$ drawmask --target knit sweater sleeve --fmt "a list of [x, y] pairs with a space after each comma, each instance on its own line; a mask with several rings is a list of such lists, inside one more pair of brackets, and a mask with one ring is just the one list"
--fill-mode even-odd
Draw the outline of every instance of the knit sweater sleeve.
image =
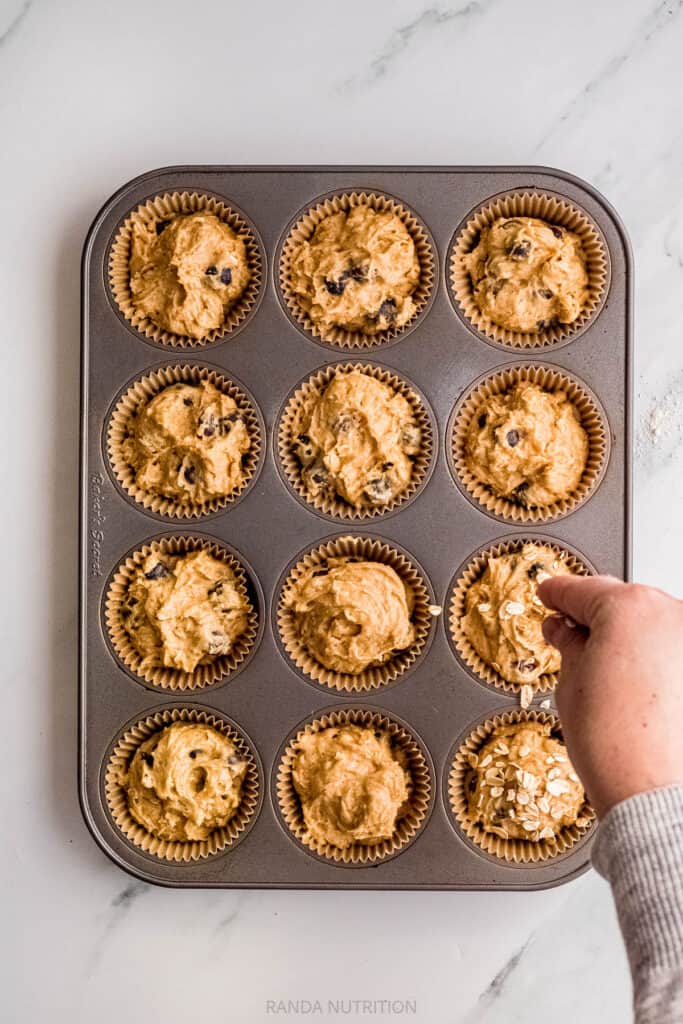
[[594, 866], [611, 884], [633, 979], [636, 1024], [681, 1024], [683, 1020], [683, 784], [647, 792], [623, 801], [609, 811], [599, 829], [592, 857]]

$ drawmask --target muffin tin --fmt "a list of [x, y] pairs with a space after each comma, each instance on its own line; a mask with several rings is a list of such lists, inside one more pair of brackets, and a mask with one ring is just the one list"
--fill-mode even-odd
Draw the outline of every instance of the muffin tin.
[[[590, 186], [560, 171], [541, 168], [179, 167], [147, 172], [119, 190], [98, 213], [85, 244], [83, 263], [81, 487], [80, 796], [85, 821], [99, 845], [120, 867], [148, 882], [177, 887], [343, 889], [541, 889], [573, 878], [587, 867], [593, 831], [553, 859], [513, 865], [478, 848], [461, 831], [449, 806], [448, 784], [455, 748], [482, 721], [519, 710], [519, 694], [483, 682], [460, 661], [449, 638], [448, 619], [455, 573], [482, 549], [519, 538], [563, 545], [600, 572], [630, 577], [631, 253], [620, 219]], [[455, 404], [482, 378], [520, 361], [569, 373], [597, 397], [609, 428], [608, 460], [596, 487], [581, 505], [552, 522], [503, 522], [455, 484], [449, 428]], [[457, 231], [476, 209], [505, 193], [537, 192], [566, 199], [590, 217], [604, 239], [610, 267], [608, 289], [598, 313], [575, 335], [541, 348], [506, 347], [479, 334], [455, 308], [448, 263]], [[278, 421], [286, 399], [304, 379], [336, 362], [375, 363], [414, 385], [434, 419], [432, 463], [418, 492], [383, 516], [340, 520], [315, 510], [286, 481], [278, 454]], [[294, 560], [332, 538], [350, 536], [377, 540], [411, 557], [444, 612], [433, 620], [427, 644], [410, 668], [389, 684], [358, 692], [337, 690], [308, 678], [290, 661], [276, 629], [279, 585]], [[290, 229], [307, 210], [335, 195], [366, 192], [394, 199], [424, 226], [434, 251], [432, 291], [417, 322], [382, 344], [351, 348], [323, 342], [297, 324], [281, 291], [278, 259]], [[138, 379], [169, 365], [207, 368], [225, 376], [253, 399], [265, 426], [260, 463], [240, 499], [200, 517], [170, 518], [135, 501], [120, 485], [107, 457], [108, 421], [119, 397]], [[107, 632], [105, 606], [110, 580], [129, 555], [153, 540], [184, 537], [225, 545], [252, 575], [260, 619], [253, 650], [236, 671], [200, 688], [176, 690], [146, 683], [117, 659]], [[108, 262], [113, 239], [132, 210], [155, 197], [185, 193], [213, 197], [238, 214], [253, 230], [263, 265], [251, 313], [212, 343], [179, 347], [152, 340], [133, 326], [117, 306], [109, 281]], [[384, 715], [412, 733], [426, 756], [429, 795], [419, 830], [395, 855], [369, 863], [336, 861], [307, 849], [288, 828], [278, 801], [279, 768], [288, 740], [314, 719], [348, 711]], [[121, 737], [150, 716], [175, 716], [181, 709], [233, 723], [254, 752], [260, 791], [252, 795], [255, 814], [238, 841], [186, 862], [160, 857], [129, 840], [115, 823], [105, 792], [107, 767]], [[539, 692], [532, 705], [537, 712], [549, 694]]]

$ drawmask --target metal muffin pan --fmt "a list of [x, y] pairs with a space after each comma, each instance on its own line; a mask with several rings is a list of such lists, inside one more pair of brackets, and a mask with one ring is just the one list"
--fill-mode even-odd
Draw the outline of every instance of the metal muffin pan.
[[[83, 258], [82, 346], [79, 791], [84, 818], [97, 843], [121, 868], [146, 881], [172, 887], [441, 890], [546, 888], [576, 877], [589, 865], [590, 837], [559, 857], [533, 865], [515, 866], [482, 853], [459, 833], [444, 796], [454, 742], [484, 718], [520, 706], [517, 696], [476, 682], [454, 654], [448, 638], [448, 603], [454, 572], [477, 551], [510, 535], [548, 538], [574, 549], [599, 571], [630, 578], [632, 259], [628, 239], [617, 215], [591, 186], [559, 170], [528, 167], [186, 167], [150, 171], [121, 188], [98, 213], [86, 240]], [[457, 400], [483, 375], [521, 359], [568, 370], [597, 394], [610, 426], [611, 451], [604, 477], [588, 500], [564, 519], [539, 525], [502, 523], [477, 507], [455, 483], [449, 464], [448, 422]], [[553, 347], [518, 349], [489, 344], [472, 330], [454, 308], [447, 280], [447, 256], [456, 230], [472, 210], [499, 193], [530, 189], [560, 194], [580, 206], [598, 225], [610, 250], [611, 280], [602, 310], [578, 336]], [[284, 401], [298, 382], [327, 364], [346, 361], [379, 362], [416, 386], [436, 416], [434, 467], [418, 496], [388, 514], [352, 522], [332, 521], [303, 504], [283, 481], [277, 459], [277, 421]], [[330, 537], [345, 534], [377, 537], [408, 552], [425, 573], [442, 611], [424, 656], [392, 685], [351, 695], [306, 680], [289, 661], [274, 634], [278, 580], [296, 555]], [[288, 833], [274, 804], [274, 780], [283, 743], [302, 722], [334, 707], [378, 709], [403, 721], [423, 740], [435, 772], [432, 810], [420, 834], [397, 855], [372, 865], [343, 866], [310, 854]], [[354, 191], [387, 193], [415, 212], [434, 240], [436, 273], [432, 302], [415, 327], [385, 346], [348, 350], [309, 338], [283, 308], [278, 285], [277, 253], [296, 215], [328, 193]], [[145, 685], [125, 670], [113, 655], [101, 615], [108, 579], [127, 553], [154, 538], [176, 534], [214, 538], [243, 554], [264, 594], [262, 631], [255, 652], [235, 676], [195, 691], [175, 692]], [[112, 404], [126, 384], [163, 364], [207, 364], [242, 384], [254, 398], [266, 425], [264, 465], [240, 501], [199, 520], [172, 520], [142, 509], [117, 486], [107, 465], [105, 430]], [[155, 710], [169, 707], [207, 708], [236, 722], [253, 742], [264, 768], [262, 803], [256, 821], [239, 843], [219, 854], [187, 863], [167, 862], [139, 850], [119, 832], [106, 806], [103, 782], [108, 753], [124, 729]], [[158, 194], [184, 191], [209, 193], [244, 212], [263, 242], [266, 266], [256, 310], [237, 331], [206, 347], [172, 348], [145, 339], [118, 313], [107, 284], [108, 249], [120, 223], [140, 202]]]

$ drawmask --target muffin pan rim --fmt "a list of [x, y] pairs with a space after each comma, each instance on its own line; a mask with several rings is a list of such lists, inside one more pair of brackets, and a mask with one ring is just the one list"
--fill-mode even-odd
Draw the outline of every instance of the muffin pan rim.
[[[130, 183], [117, 192], [116, 195], [105, 206], [97, 218], [86, 241], [84, 268], [86, 275], [97, 266], [93, 261], [93, 249], [98, 250], [98, 234], [110, 210], [120, 203], [122, 206], [125, 199], [128, 202], [128, 209], [140, 204], [145, 198], [139, 198], [136, 204], [128, 202], [130, 194], [156, 174], [192, 175], [195, 181], [175, 184], [162, 181], [151, 195], [169, 193], [174, 191], [196, 191], [205, 194], [215, 193], [219, 199], [226, 201], [231, 208], [243, 211], [246, 208], [243, 200], [240, 202], [227, 197], [232, 195], [232, 189], [224, 185], [220, 189], [208, 188], [202, 179], [209, 175], [245, 174], [240, 175], [278, 173], [282, 176], [290, 172], [293, 175], [308, 175], [317, 171], [318, 174], [329, 174], [331, 177], [343, 175], [346, 181], [349, 175], [356, 174], [366, 180], [376, 178], [378, 186], [367, 191], [383, 192], [396, 197], [410, 194], [408, 189], [403, 193], [400, 188], [387, 182], [386, 187], [380, 187], [381, 179], [394, 176], [406, 175], [408, 179], [411, 177], [418, 180], [420, 175], [432, 175], [438, 187], [440, 174], [462, 176], [466, 179], [483, 175], [495, 176], [496, 175], [508, 176], [512, 174], [525, 177], [524, 185], [516, 183], [514, 189], [496, 190], [497, 195], [500, 191], [528, 191], [527, 179], [535, 174], [543, 178], [545, 176], [555, 176], [565, 181], [570, 188], [586, 194], [590, 202], [599, 206], [598, 213], [615, 227], [609, 237], [612, 238], [615, 230], [617, 251], [622, 252], [625, 264], [625, 277], [628, 279], [629, 287], [626, 290], [624, 307], [624, 327], [626, 356], [630, 355], [630, 271], [631, 271], [630, 252], [627, 239], [625, 238], [622, 225], [607, 203], [591, 187], [562, 171], [540, 168], [530, 170], [528, 168], [471, 168], [471, 167], [456, 167], [456, 168], [282, 168], [282, 169], [265, 168], [236, 168], [202, 167], [193, 168], [171, 168], [159, 172], [149, 172]], [[384, 872], [375, 869], [372, 883], [359, 878], [350, 888], [393, 888], [393, 889], [415, 888], [416, 889], [522, 888], [542, 888], [558, 884], [586, 869], [586, 864], [572, 865], [572, 870], [564, 874], [555, 872], [552, 877], [547, 872], [541, 881], [527, 879], [521, 885], [508, 877], [498, 878], [496, 882], [489, 884], [481, 879], [481, 872], [478, 883], [466, 878], [461, 881], [458, 879], [447, 883], [446, 881], [402, 882], [395, 874], [387, 875], [385, 880], [379, 877]], [[297, 887], [299, 885], [310, 888], [334, 888], [337, 884], [339, 887], [349, 888], [349, 885], [334, 874], [325, 880], [316, 875], [306, 875], [306, 881], [292, 882], [277, 880], [274, 883], [253, 881], [249, 884], [235, 879], [232, 875], [223, 874], [222, 879], [201, 878], [194, 875], [184, 882], [180, 875], [162, 877], [161, 875], [147, 879], [164, 885], [184, 885], [243, 887], [246, 884], [247, 887], [271, 886], [273, 884], [277, 887]], [[82, 760], [81, 797], [83, 810], [91, 830], [93, 831], [98, 842], [113, 859], [132, 873], [143, 875], [144, 873], [133, 862], [123, 863], [119, 851], [112, 848], [97, 819], [96, 809], [88, 792], [87, 781], [84, 775], [85, 763]], [[376, 347], [354, 349], [336, 349], [341, 357], [338, 362], [349, 362], [373, 361], [378, 348], [391, 347], [408, 335], [404, 330], [396, 338], [395, 341]], [[406, 541], [406, 534], [400, 528], [398, 512], [390, 520], [388, 534], [384, 529], [384, 517], [368, 521], [372, 526], [380, 527], [388, 543], [395, 547], [401, 546], [401, 541]], [[207, 362], [202, 358], [208, 345], [199, 348], [173, 348], [168, 351], [173, 363], [194, 363], [198, 358], [203, 363]], [[173, 520], [170, 523], [164, 519], [164, 526], [172, 526], [175, 533], [195, 535], [203, 531], [203, 520], [210, 517], [201, 517], [193, 520]], [[447, 297], [442, 281], [437, 278], [432, 293], [432, 307], [439, 305], [438, 313], [435, 309], [434, 316], [441, 315], [442, 319], [446, 309], [451, 310], [452, 305], [449, 300], [444, 306], [443, 299], [444, 295]], [[417, 561], [422, 571], [422, 576], [431, 584], [433, 581], [429, 564], [425, 568], [424, 551], [418, 545], [416, 555], [412, 555], [413, 548], [409, 541], [403, 545], [413, 561]], [[540, 356], [543, 360], [552, 347], [516, 349], [504, 351], [527, 358], [524, 361], [536, 361]], [[363, 521], [346, 521], [333, 520], [334, 525], [348, 528], [344, 531], [347, 534], [364, 535]], [[405, 378], [411, 379], [411, 369], [407, 369], [403, 360], [404, 353], [401, 351], [395, 362], [393, 356], [390, 357], [394, 363], [390, 370]], [[217, 371], [241, 384], [241, 380], [252, 380], [244, 370], [240, 371], [222, 366]], [[422, 205], [414, 200], [398, 200], [402, 205], [408, 206], [413, 212], [421, 211], [418, 215], [425, 224], [432, 223], [433, 218], [422, 212]], [[628, 508], [626, 509], [626, 531], [623, 539], [622, 555], [624, 571], [628, 575], [628, 525], [629, 525]], [[87, 571], [90, 564], [91, 551], [87, 531], [81, 536], [85, 545], [83, 567]], [[88, 326], [84, 323], [84, 352], [83, 353], [84, 374], [87, 374], [90, 359], [88, 355]], [[303, 204], [292, 204], [292, 207], [300, 210], [307, 209], [313, 202], [309, 196], [320, 196], [320, 188], [311, 188], [308, 193], [309, 197]], [[224, 337], [225, 338], [210, 344], [217, 349], [214, 359], [228, 359], [226, 351], [218, 352], [218, 346], [229, 337], [234, 337], [238, 331]], [[620, 431], [621, 438], [627, 442], [630, 436], [630, 419], [626, 411], [626, 420]], [[464, 344], [459, 336], [463, 333], [447, 324], [446, 330], [453, 336], [456, 347]], [[246, 723], [243, 726], [242, 719], [236, 713], [233, 719], [240, 730], [253, 734], [253, 728]], [[628, 457], [624, 459], [625, 468], [625, 489], [623, 493], [627, 500], [627, 506], [630, 480], [628, 470]], [[94, 297], [89, 294], [87, 287], [84, 297], [84, 312], [87, 319], [88, 312]], [[83, 524], [87, 527], [89, 510], [87, 493], [84, 495]], [[312, 538], [309, 536], [305, 548], [314, 547], [324, 540], [317, 534]], [[442, 460], [439, 458], [440, 451], [436, 452], [434, 477], [441, 475]], [[625, 358], [625, 380], [628, 398], [630, 367], [628, 358]], [[337, 193], [346, 191], [361, 191], [367, 188], [359, 185], [355, 189], [347, 189], [344, 185], [330, 190]], [[88, 729], [87, 708], [85, 705], [85, 691], [82, 694], [82, 709], [85, 715], [82, 725]], [[441, 258], [445, 245], [437, 238], [435, 245], [437, 258]], [[251, 551], [251, 542], [248, 544], [238, 540], [236, 549], [240, 554], [241, 550]], [[265, 284], [261, 296], [261, 305], [269, 294], [271, 286], [269, 281]], [[182, 695], [174, 694], [175, 697], [181, 696], [189, 704], [195, 704], [195, 699], [186, 691]], [[129, 374], [129, 380], [149, 373], [146, 365], [139, 372]], [[406, 716], [412, 730], [422, 734], [422, 729], [418, 723], [414, 727], [410, 716]], [[253, 225], [256, 221], [261, 229], [262, 221], [260, 215], [256, 217], [253, 215], [249, 219]], [[83, 484], [87, 481], [88, 462], [83, 463]], [[87, 416], [84, 415], [84, 442], [88, 439]], [[535, 532], [531, 524], [519, 524], [526, 531]], [[488, 198], [495, 191], [491, 188], [481, 189]], [[442, 759], [436, 749], [432, 752], [431, 745], [427, 748], [435, 758]], [[260, 570], [252, 571], [252, 577], [260, 582]], [[441, 427], [442, 415], [440, 410], [436, 409], [437, 422]], [[302, 534], [303, 537], [311, 534], [312, 526], [309, 524]], [[256, 409], [262, 409], [260, 396], [254, 400]], [[441, 590], [441, 583], [434, 580], [434, 587], [437, 591]], [[393, 693], [386, 695], [393, 709]], [[458, 502], [454, 501], [451, 508], [456, 515]], [[567, 345], [576, 340], [576, 334], [567, 339]], [[266, 242], [263, 248], [272, 253], [272, 247]], [[564, 539], [556, 538], [563, 547], [568, 545]], [[357, 694], [360, 699], [368, 699], [368, 695], [364, 693]], [[579, 206], [582, 204], [574, 197], [569, 200]], [[211, 539], [224, 543], [222, 537], [214, 536]], [[490, 544], [495, 544], [497, 536], [490, 537]], [[156, 342], [147, 342], [155, 347], [160, 347]], [[431, 631], [436, 641], [438, 634], [435, 631]], [[452, 851], [456, 861], [462, 858], [458, 858], [457, 853]], [[446, 475], [450, 485], [450, 469]], [[312, 369], [305, 376], [308, 377], [315, 371]], [[214, 698], [219, 699], [222, 696], [217, 692]], [[598, 344], [599, 338], [594, 336], [594, 341]], [[237, 339], [240, 344], [244, 342], [243, 338]], [[330, 347], [326, 342], [320, 347]], [[611, 253], [611, 243], [608, 245], [608, 251]], [[115, 555], [118, 560], [121, 561], [120, 554]], [[275, 269], [273, 260], [269, 265]], [[544, 186], [541, 191], [550, 191]], [[613, 292], [610, 291], [610, 298], [614, 298]], [[143, 539], [134, 548], [142, 545]], [[140, 360], [144, 358], [141, 352], [139, 355]], [[438, 479], [431, 482], [436, 486]], [[83, 686], [86, 681], [82, 674]], [[335, 693], [334, 698], [339, 698], [339, 694]], [[499, 700], [505, 699], [500, 693]], [[581, 351], [582, 346], [578, 346], [577, 351]], [[87, 396], [87, 387], [83, 394]], [[249, 394], [250, 388], [244, 388]], [[88, 413], [84, 405], [84, 414]], [[624, 515], [620, 507], [619, 514]], [[392, 709], [392, 715], [398, 717]], [[218, 712], [225, 717], [225, 712]], [[217, 686], [209, 687], [217, 690]], [[206, 698], [211, 699], [207, 692]], [[254, 334], [253, 328], [249, 334]], [[427, 399], [431, 406], [431, 399]], [[250, 562], [250, 569], [254, 565]], [[423, 692], [423, 699], [427, 695]], [[86, 752], [82, 749], [82, 756]], [[272, 418], [268, 417], [269, 424]], [[427, 388], [427, 393], [432, 394]], [[93, 467], [93, 472], [98, 466]], [[614, 268], [614, 260], [611, 261]]]

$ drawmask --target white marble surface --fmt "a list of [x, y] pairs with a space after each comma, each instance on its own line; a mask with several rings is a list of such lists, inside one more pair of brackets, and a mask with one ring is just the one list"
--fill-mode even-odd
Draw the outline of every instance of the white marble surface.
[[268, 1000], [415, 1000], [411, 1021], [481, 1024], [553, 1021], [609, 1024], [629, 1019], [629, 981], [608, 889], [593, 873], [562, 889], [540, 894], [337, 894], [174, 892], [135, 883], [103, 858], [84, 828], [76, 797], [76, 566], [79, 261], [83, 236], [96, 209], [119, 184], [149, 167], [185, 162], [542, 163], [566, 168], [598, 185], [621, 212], [632, 236], [638, 269], [636, 299], [638, 434], [635, 489], [635, 568], [638, 578], [681, 593], [681, 500], [683, 496], [683, 350], [681, 335], [683, 116], [683, 0], [573, 0], [551, 6], [541, 0], [453, 0], [353, 0], [325, 4], [312, 0], [203, 3], [83, 0], [0, 0], [1, 256], [3, 473], [3, 533], [2, 690], [4, 713], [2, 886], [4, 890], [2, 1019], [9, 1022], [164, 1021], [177, 1024], [201, 1018], [247, 1022], [323, 1019], [304, 1012], [284, 1018], [268, 1012]]

